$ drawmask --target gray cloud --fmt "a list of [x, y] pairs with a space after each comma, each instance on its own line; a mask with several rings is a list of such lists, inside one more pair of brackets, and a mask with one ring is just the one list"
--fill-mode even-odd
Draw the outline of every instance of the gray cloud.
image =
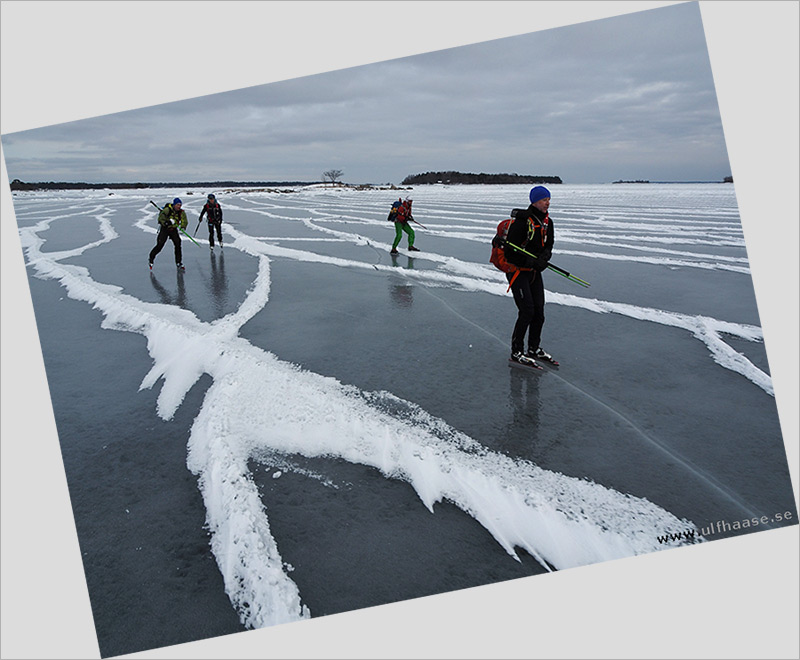
[[23, 180], [120, 181], [247, 179], [252, 180], [316, 180], [329, 167], [343, 168], [347, 182], [399, 182], [406, 174], [438, 169], [559, 175], [567, 182], [604, 182], [626, 177], [656, 180], [718, 180], [730, 173], [699, 9], [693, 2], [549, 30], [83, 120], [3, 136], [9, 176]]

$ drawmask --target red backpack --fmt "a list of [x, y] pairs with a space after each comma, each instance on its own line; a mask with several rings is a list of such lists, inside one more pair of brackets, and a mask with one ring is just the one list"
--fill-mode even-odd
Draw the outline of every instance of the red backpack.
[[492, 249], [489, 261], [497, 268], [505, 273], [517, 271], [518, 267], [508, 262], [505, 257], [504, 248], [507, 237], [509, 227], [514, 218], [510, 218], [498, 223], [496, 235], [492, 238]]

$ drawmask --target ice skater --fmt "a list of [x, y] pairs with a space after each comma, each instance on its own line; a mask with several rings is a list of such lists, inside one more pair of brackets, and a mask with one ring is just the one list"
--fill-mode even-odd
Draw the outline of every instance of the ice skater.
[[401, 240], [404, 231], [408, 236], [408, 251], [420, 251], [414, 246], [415, 238], [415, 233], [408, 221], [414, 221], [411, 213], [412, 199], [408, 197], [404, 200], [400, 199], [392, 205], [389, 218], [394, 221], [396, 234], [390, 254], [398, 254], [397, 247]]
[[222, 248], [223, 244], [221, 228], [223, 214], [221, 207], [217, 201], [214, 194], [208, 194], [207, 201], [202, 210], [198, 222], [198, 227], [203, 218], [207, 213], [207, 218], [209, 233], [209, 247], [213, 252], [214, 244], [214, 234], [216, 234], [220, 248]]
[[[544, 312], [545, 299], [542, 273], [547, 267], [552, 255], [554, 240], [553, 224], [549, 216], [550, 192], [543, 186], [535, 186], [529, 193], [530, 204], [528, 208], [517, 212], [509, 228], [504, 251], [506, 260], [520, 269], [506, 274], [518, 312], [511, 339], [511, 361], [533, 366], [537, 358], [557, 366], [554, 358], [540, 347], [541, 335], [545, 319]], [[527, 334], [527, 352], [524, 346]]]
[[149, 254], [149, 264], [151, 271], [155, 259], [168, 240], [173, 241], [175, 261], [177, 268], [183, 270], [181, 240], [179, 230], [185, 230], [188, 223], [186, 212], [182, 208], [182, 201], [176, 197], [171, 204], [167, 204], [161, 209], [158, 217], [159, 229], [156, 245]]

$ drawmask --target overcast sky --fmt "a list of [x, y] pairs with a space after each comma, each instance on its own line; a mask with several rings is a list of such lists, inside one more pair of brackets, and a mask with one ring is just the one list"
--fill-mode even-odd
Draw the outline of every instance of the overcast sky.
[[[29, 181], [130, 182], [236, 180], [319, 180], [326, 169], [342, 169], [344, 181], [355, 183], [399, 183], [406, 175], [433, 170], [558, 175], [567, 183], [602, 183], [626, 178], [660, 181], [722, 180], [730, 171], [699, 7], [696, 3], [684, 3], [474, 44], [3, 135], [3, 145], [9, 177]], [[191, 47], [202, 47], [200, 38]]]

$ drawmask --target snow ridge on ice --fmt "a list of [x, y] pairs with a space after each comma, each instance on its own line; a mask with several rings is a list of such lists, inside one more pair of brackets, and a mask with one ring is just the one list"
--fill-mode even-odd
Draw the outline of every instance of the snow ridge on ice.
[[[716, 363], [747, 378], [771, 396], [775, 396], [771, 377], [722, 339], [722, 333], [749, 341], [763, 341], [763, 333], [759, 326], [729, 322], [703, 316], [695, 316], [629, 304], [606, 301], [569, 294], [546, 291], [546, 303], [565, 305], [599, 313], [611, 313], [686, 330], [706, 345]], [[270, 240], [248, 238], [251, 253], [345, 267], [392, 272], [429, 286], [447, 286], [469, 291], [479, 291], [501, 296], [508, 296], [506, 283], [497, 279], [497, 271], [493, 266], [468, 262], [452, 257], [429, 253], [415, 253], [414, 258], [421, 261], [431, 261], [440, 264], [441, 270], [419, 270], [397, 269], [392, 266], [339, 258], [272, 244]], [[390, 245], [373, 241], [363, 236], [320, 226], [309, 219], [303, 219], [304, 225], [356, 244], [369, 245], [389, 251]], [[747, 273], [750, 269], [718, 264], [719, 269]], [[661, 260], [662, 265], [690, 265], [689, 261]], [[620, 259], [655, 263], [651, 260], [629, 257]], [[229, 232], [236, 236], [241, 236], [237, 230], [229, 228]], [[699, 267], [713, 268], [713, 266], [690, 264]]]
[[[339, 458], [376, 469], [388, 478], [403, 480], [414, 488], [424, 506], [433, 513], [437, 502], [450, 501], [481, 523], [513, 559], [519, 560], [518, 549], [524, 549], [549, 571], [660, 550], [657, 536], [670, 529], [692, 530], [694, 525], [646, 501], [588, 481], [541, 469], [529, 462], [494, 452], [415, 405], [386, 392], [366, 392], [283, 361], [237, 335], [242, 325], [268, 303], [270, 284], [270, 255], [361, 268], [375, 266], [281, 247], [228, 226], [226, 249], [239, 249], [259, 259], [258, 275], [238, 311], [209, 323], [201, 322], [192, 312], [169, 305], [142, 302], [119, 288], [95, 281], [87, 269], [60, 262], [77, 251], [48, 254], [40, 249], [52, 218], [19, 230], [29, 264], [41, 278], [58, 280], [71, 298], [88, 303], [105, 315], [101, 327], [145, 335], [153, 366], [140, 385], [148, 389], [163, 380], [156, 412], [165, 420], [171, 419], [191, 387], [205, 373], [213, 379], [189, 434], [187, 466], [198, 478], [207, 513], [212, 548], [229, 597], [246, 627], [263, 627], [311, 616], [281, 557], [247, 460], [270, 453]], [[410, 276], [423, 278], [428, 284], [500, 292], [504, 285], [467, 274], [480, 266], [435, 256], [446, 271], [406, 272]], [[103, 239], [78, 249], [83, 251], [117, 237], [104, 213], [94, 210]], [[561, 304], [588, 304], [607, 312], [598, 301], [560, 300]], [[713, 323], [707, 323], [710, 334], [716, 333]]]

